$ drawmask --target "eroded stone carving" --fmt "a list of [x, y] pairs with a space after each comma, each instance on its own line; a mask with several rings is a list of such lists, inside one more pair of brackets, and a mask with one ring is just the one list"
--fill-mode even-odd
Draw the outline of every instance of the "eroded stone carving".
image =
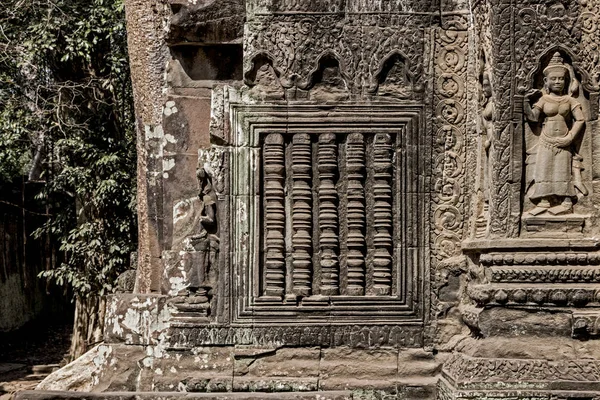
[[480, 136], [479, 143], [479, 159], [480, 167], [478, 171], [479, 175], [478, 179], [479, 203], [476, 205], [477, 209], [477, 219], [475, 223], [475, 237], [479, 238], [487, 236], [489, 220], [489, 209], [492, 168], [492, 163], [490, 157], [494, 140], [494, 124], [495, 112], [491, 80], [490, 69], [486, 66], [481, 76], [481, 89], [483, 97], [480, 115], [478, 119], [478, 131]]
[[369, 91], [383, 97], [388, 97], [392, 99], [405, 99], [410, 98], [413, 94], [413, 87], [406, 63], [405, 59], [400, 54], [394, 53], [382, 64], [381, 69], [375, 77], [373, 84]]
[[330, 101], [338, 101], [347, 99], [349, 96], [349, 91], [347, 83], [342, 74], [339, 60], [333, 56], [328, 54], [323, 57], [319, 60], [318, 67], [310, 76], [309, 81], [300, 87], [304, 89], [310, 89], [309, 95], [311, 100]]
[[199, 187], [198, 196], [178, 202], [174, 205], [173, 242], [172, 251], [180, 253], [183, 281], [179, 286], [179, 290], [172, 302], [182, 311], [197, 311], [205, 315], [209, 313], [209, 304], [213, 294], [212, 290], [216, 286], [219, 246], [218, 226], [216, 216], [216, 195], [212, 185], [211, 179], [203, 165], [199, 165], [196, 171]]
[[582, 157], [576, 152], [577, 141], [585, 128], [585, 119], [581, 105], [573, 96], [579, 89], [579, 84], [571, 66], [564, 63], [561, 55], [557, 51], [544, 69], [544, 86], [541, 97], [532, 107], [528, 98], [524, 103], [524, 112], [528, 121], [541, 124], [538, 142], [527, 150], [527, 186], [529, 198], [536, 206], [526, 212], [535, 216], [548, 212], [553, 215], [573, 213], [573, 202], [577, 197], [577, 191], [582, 195], [587, 195], [588, 191], [581, 180]]
[[253, 61], [254, 66], [246, 75], [245, 81], [250, 87], [248, 94], [252, 98], [264, 101], [273, 100], [279, 100], [284, 99], [285, 95], [284, 90], [279, 79], [279, 74], [273, 66], [272, 60], [268, 56], [261, 54], [255, 57]]

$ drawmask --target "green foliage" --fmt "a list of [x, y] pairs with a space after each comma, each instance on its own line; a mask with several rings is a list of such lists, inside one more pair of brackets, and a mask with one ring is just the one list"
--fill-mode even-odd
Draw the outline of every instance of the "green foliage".
[[52, 216], [46, 225], [37, 231], [38, 235], [49, 233], [60, 242], [66, 260], [60, 267], [41, 273], [47, 278], [72, 288], [75, 295], [103, 294], [110, 290], [118, 274], [127, 268], [130, 254], [136, 247], [135, 195], [136, 160], [133, 104], [127, 56], [124, 10], [122, 0], [5, 0], [0, 11], [0, 180], [8, 180], [20, 175], [24, 169], [39, 169], [46, 184], [44, 192], [40, 194], [51, 206]]

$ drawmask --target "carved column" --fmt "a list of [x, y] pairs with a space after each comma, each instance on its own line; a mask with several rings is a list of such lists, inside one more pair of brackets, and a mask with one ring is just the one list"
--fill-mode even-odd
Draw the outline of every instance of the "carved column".
[[263, 158], [264, 162], [264, 193], [265, 215], [265, 286], [264, 295], [282, 297], [285, 289], [285, 242], [284, 238], [285, 222], [284, 187], [285, 173], [284, 147], [283, 136], [277, 133], [272, 133], [265, 137]]
[[392, 147], [390, 135], [385, 133], [377, 133], [375, 137], [373, 145], [373, 158], [374, 180], [373, 188], [374, 204], [374, 227], [376, 232], [373, 239], [373, 243], [375, 248], [373, 262], [373, 275], [374, 291], [376, 295], [390, 295], [392, 283], [392, 258], [393, 248], [392, 229], [393, 225], [392, 220], [392, 189], [391, 185], [392, 177]]
[[293, 231], [292, 240], [293, 292], [298, 296], [309, 296], [311, 291], [312, 263], [312, 201], [311, 178], [311, 142], [309, 134], [294, 134], [292, 141], [292, 199], [293, 203], [292, 210], [292, 227]]
[[339, 263], [338, 256], [339, 252], [338, 231], [338, 198], [335, 183], [338, 168], [337, 159], [337, 145], [335, 139], [335, 135], [327, 133], [319, 136], [319, 143], [317, 159], [320, 181], [318, 190], [319, 206], [319, 233], [320, 262], [322, 274], [320, 289], [321, 295], [335, 295], [339, 294]]
[[364, 190], [365, 170], [365, 149], [364, 138], [361, 133], [353, 133], [348, 136], [346, 153], [347, 163], [348, 184], [347, 195], [348, 202], [347, 209], [347, 216], [348, 236], [347, 241], [348, 253], [347, 257], [348, 273], [348, 294], [356, 296], [364, 295], [365, 277], [365, 236], [364, 232], [366, 223], [365, 216], [365, 194]]

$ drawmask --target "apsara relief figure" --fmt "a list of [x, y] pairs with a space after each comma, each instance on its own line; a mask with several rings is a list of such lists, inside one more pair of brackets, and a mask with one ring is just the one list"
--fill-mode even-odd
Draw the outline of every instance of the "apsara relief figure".
[[576, 78], [572, 66], [564, 63], [560, 53], [556, 52], [543, 72], [544, 76], [544, 85], [541, 98], [532, 106], [527, 98], [524, 103], [524, 112], [528, 121], [542, 125], [537, 143], [527, 150], [527, 189], [530, 190], [529, 199], [536, 204], [534, 208], [528, 211], [530, 215], [538, 215], [547, 212], [554, 215], [573, 213], [573, 200], [577, 198], [577, 191], [584, 195], [588, 193], [581, 180], [582, 158], [576, 151], [576, 144], [585, 127], [585, 119], [581, 104], [576, 99], [579, 88], [579, 83]]
[[478, 131], [481, 137], [480, 152], [480, 161], [481, 165], [479, 183], [479, 189], [482, 201], [479, 206], [478, 217], [476, 223], [476, 237], [482, 237], [486, 234], [489, 216], [490, 183], [491, 169], [490, 155], [494, 137], [494, 124], [495, 112], [492, 87], [490, 76], [490, 72], [486, 69], [481, 76], [481, 87], [483, 100], [481, 106], [481, 110], [479, 118]]
[[219, 243], [219, 238], [217, 234], [216, 207], [216, 196], [209, 177], [203, 166], [199, 166], [196, 172], [199, 185], [199, 192], [197, 197], [179, 202], [174, 208], [174, 222], [173, 233], [174, 241], [173, 250], [188, 252], [190, 256], [185, 265], [187, 280], [187, 286], [179, 295], [198, 296], [208, 301], [216, 280], [216, 271]]

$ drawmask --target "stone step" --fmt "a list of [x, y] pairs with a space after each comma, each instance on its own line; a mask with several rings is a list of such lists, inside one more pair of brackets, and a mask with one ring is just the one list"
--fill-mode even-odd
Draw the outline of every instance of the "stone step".
[[252, 392], [206, 393], [164, 392], [103, 392], [93, 393], [66, 391], [37, 391], [22, 391], [15, 394], [13, 400], [69, 400], [73, 399], [90, 400], [184, 400], [204, 399], [227, 400], [273, 400], [277, 399], [286, 400], [351, 400], [355, 398], [351, 391], [327, 391], [305, 392], [285, 392], [270, 393]]
[[0, 376], [13, 372], [25, 370], [27, 369], [27, 365], [18, 363], [0, 363]]
[[189, 400], [204, 399], [229, 400], [340, 400], [434, 400], [436, 396], [434, 386], [419, 386], [407, 385], [400, 387], [397, 394], [386, 393], [376, 390], [345, 390], [298, 392], [229, 392], [219, 393], [215, 392], [209, 393], [175, 392], [95, 392], [53, 391], [27, 390], [16, 393], [12, 400], [135, 400]]
[[31, 370], [33, 374], [49, 374], [59, 369], [61, 365], [57, 364], [46, 364], [44, 365], [36, 365], [32, 366]]

